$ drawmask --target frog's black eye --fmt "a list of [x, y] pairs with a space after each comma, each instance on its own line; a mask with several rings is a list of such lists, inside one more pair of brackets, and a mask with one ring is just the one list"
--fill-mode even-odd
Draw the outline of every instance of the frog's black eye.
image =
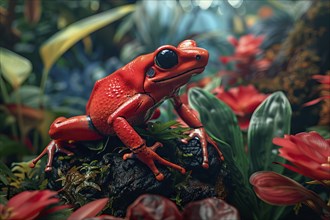
[[173, 67], [178, 64], [178, 57], [176, 53], [173, 50], [165, 49], [161, 51], [156, 55], [155, 60], [156, 65], [157, 65], [161, 68], [165, 69], [169, 69]]

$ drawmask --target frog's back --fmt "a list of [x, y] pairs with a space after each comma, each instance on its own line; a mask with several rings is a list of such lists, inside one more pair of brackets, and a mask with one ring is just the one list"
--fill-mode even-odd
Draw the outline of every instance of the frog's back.
[[121, 82], [119, 78], [114, 75], [111, 75], [107, 77], [98, 81], [95, 85], [89, 101], [87, 107], [87, 113], [91, 118], [94, 125], [101, 133], [106, 134], [112, 134], [113, 132], [111, 128], [107, 123], [109, 116], [120, 106], [131, 98], [136, 92], [129, 89]]

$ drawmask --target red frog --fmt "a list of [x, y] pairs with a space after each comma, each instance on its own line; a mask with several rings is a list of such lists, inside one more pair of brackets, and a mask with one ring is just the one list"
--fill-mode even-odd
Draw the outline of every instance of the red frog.
[[165, 176], [156, 168], [155, 161], [159, 163], [177, 170], [184, 174], [185, 169], [160, 157], [155, 151], [163, 144], [156, 142], [152, 147], [147, 147], [144, 139], [134, 130], [133, 126], [142, 125], [149, 120], [158, 106], [165, 100], [170, 98], [179, 116], [192, 128], [188, 138], [181, 141], [185, 142], [194, 137], [198, 137], [202, 144], [203, 158], [203, 167], [208, 169], [208, 161], [207, 142], [210, 142], [218, 151], [221, 158], [223, 159], [222, 154], [217, 148], [215, 143], [207, 134], [201, 123], [195, 115], [191, 112], [187, 106], [182, 103], [178, 95], [179, 88], [187, 83], [194, 74], [198, 74], [202, 72], [207, 64], [209, 55], [207, 50], [197, 47], [196, 42], [192, 40], [185, 40], [176, 47], [169, 45], [165, 45], [160, 47], [152, 53], [141, 55], [120, 69], [102, 79], [98, 80], [95, 84], [86, 107], [86, 115], [75, 116], [70, 118], [60, 117], [55, 120], [50, 127], [49, 134], [52, 140], [39, 156], [33, 160], [30, 166], [34, 167], [37, 162], [46, 154], [48, 154], [48, 161], [45, 170], [49, 172], [52, 168], [52, 162], [55, 152], [62, 152], [68, 155], [74, 155], [62, 146], [70, 146], [73, 142], [82, 141], [98, 140], [110, 135], [117, 135], [122, 142], [132, 151], [123, 155], [123, 159], [125, 160], [134, 156], [147, 165], [154, 174], [157, 180], [162, 181]]

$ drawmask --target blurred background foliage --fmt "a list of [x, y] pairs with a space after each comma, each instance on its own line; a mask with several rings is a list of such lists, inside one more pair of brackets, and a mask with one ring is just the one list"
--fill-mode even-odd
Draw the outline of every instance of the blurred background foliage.
[[[311, 75], [326, 75], [329, 70], [329, 19], [330, 6], [328, 1], [262, 0], [255, 1], [245, 0], [176, 0], [171, 1], [95, 0], [0, 0], [0, 92], [0, 158], [8, 165], [15, 161], [25, 161], [41, 151], [49, 140], [48, 129], [51, 122], [58, 116], [68, 116], [84, 114], [85, 106], [95, 81], [113, 72], [140, 54], [148, 53], [165, 44], [176, 45], [183, 40], [190, 38], [196, 40], [199, 46], [207, 49], [210, 53], [209, 63], [204, 73], [193, 78], [191, 84], [182, 90], [184, 94], [192, 85], [204, 88], [205, 91], [211, 92], [220, 85], [226, 88], [242, 85], [254, 84], [261, 91], [269, 93], [282, 90], [291, 104], [293, 117], [291, 127], [293, 133], [310, 129], [319, 130], [325, 136], [329, 136], [328, 127], [330, 109], [328, 100], [304, 108], [304, 103], [319, 97], [324, 93], [318, 82], [312, 79]], [[229, 39], [233, 37], [238, 40], [249, 34], [262, 37], [262, 41], [252, 59], [244, 66], [231, 62], [224, 62], [223, 58], [238, 61], [237, 48]], [[173, 120], [175, 116], [167, 102], [161, 108], [161, 121]], [[210, 128], [220, 125], [211, 123]], [[199, 115], [210, 114], [205, 111]], [[290, 130], [290, 125], [284, 130]]]

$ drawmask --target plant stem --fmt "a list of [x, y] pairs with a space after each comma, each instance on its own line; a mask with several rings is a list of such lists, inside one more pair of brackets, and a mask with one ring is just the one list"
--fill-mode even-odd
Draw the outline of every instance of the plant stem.
[[48, 76], [49, 70], [48, 68], [44, 68], [42, 74], [42, 76], [40, 86], [40, 101], [39, 105], [40, 109], [43, 109], [44, 105], [44, 101], [43, 103], [44, 97], [45, 89]]
[[1, 75], [0, 73], [0, 84], [1, 92], [4, 102], [4, 103], [8, 103], [9, 98], [8, 93], [8, 91], [6, 89], [5, 84]]
[[33, 144], [34, 148], [33, 149], [35, 154], [39, 153], [39, 139], [37, 130], [34, 130], [33, 137]]
[[24, 143], [25, 134], [24, 129], [24, 124], [22, 112], [21, 99], [20, 94], [17, 90], [17, 88], [15, 88], [15, 89], [17, 93], [16, 98], [16, 102], [18, 114], [18, 123], [20, 134], [20, 140], [23, 145]]

